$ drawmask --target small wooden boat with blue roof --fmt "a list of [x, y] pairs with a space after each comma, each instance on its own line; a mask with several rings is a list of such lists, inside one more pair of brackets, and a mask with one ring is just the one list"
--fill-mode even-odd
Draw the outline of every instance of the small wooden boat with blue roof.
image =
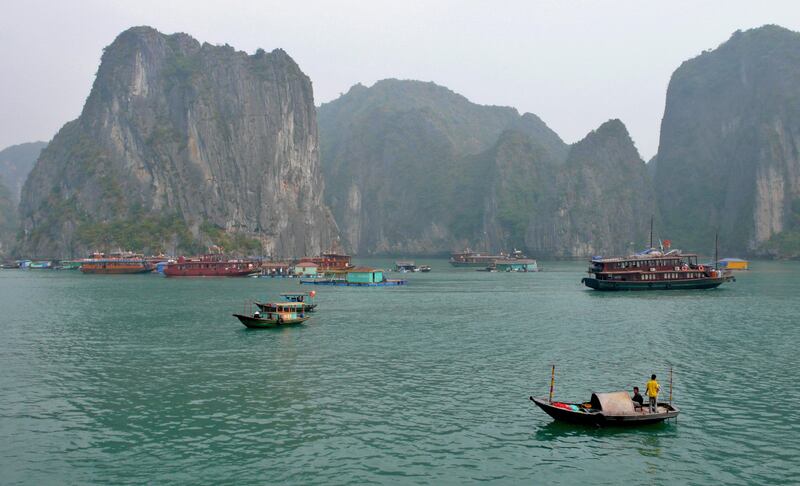
[[251, 316], [239, 314], [233, 314], [242, 324], [249, 328], [260, 329], [301, 324], [311, 318], [305, 314], [305, 312], [303, 308], [304, 304], [299, 302], [284, 302], [280, 303], [263, 304], [271, 309], [262, 313], [258, 311]]

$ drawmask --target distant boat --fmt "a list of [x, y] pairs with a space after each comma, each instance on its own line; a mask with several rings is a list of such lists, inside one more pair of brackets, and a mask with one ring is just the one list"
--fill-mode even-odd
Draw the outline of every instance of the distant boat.
[[718, 270], [698, 263], [698, 256], [694, 254], [684, 254], [677, 250], [663, 251], [652, 249], [626, 257], [615, 257], [611, 258], [593, 257], [588, 272], [595, 277], [581, 279], [582, 283], [593, 289], [608, 291], [635, 290], [679, 290], [715, 288], [724, 283], [736, 280], [729, 271]]
[[327, 252], [315, 257], [305, 257], [300, 260], [303, 262], [310, 262], [316, 265], [316, 272], [321, 273], [328, 272], [345, 271], [353, 268], [351, 261], [351, 256], [345, 254], [333, 252]]
[[415, 272], [419, 271], [419, 270], [413, 261], [395, 261], [395, 271], [407, 273], [405, 272]]
[[367, 267], [355, 267], [348, 270], [341, 277], [329, 278], [301, 279], [300, 284], [343, 286], [365, 287], [382, 286], [399, 286], [407, 284], [407, 280], [389, 279], [385, 278], [383, 270]]
[[725, 258], [718, 261], [718, 266], [723, 269], [732, 270], [749, 270], [749, 262], [746, 260], [738, 258]]
[[281, 303], [276, 303], [264, 304], [271, 308], [262, 315], [259, 311], [250, 316], [239, 314], [233, 314], [245, 327], [259, 329], [301, 324], [308, 320], [310, 317], [306, 316], [303, 308], [304, 304], [297, 302], [285, 302]]
[[200, 257], [188, 258], [181, 256], [174, 262], [169, 262], [163, 266], [163, 272], [166, 277], [244, 277], [253, 274], [258, 273], [260, 270], [257, 262], [253, 260], [237, 259], [230, 259], [221, 254], [208, 254]]
[[449, 262], [453, 267], [467, 267], [484, 268], [492, 264], [497, 259], [504, 258], [504, 255], [487, 255], [467, 249], [461, 252], [456, 252], [452, 253]]
[[129, 252], [115, 252], [107, 256], [103, 253], [95, 253], [89, 258], [80, 261], [80, 271], [85, 274], [129, 274], [146, 273], [152, 271], [153, 267], [142, 255]]
[[32, 269], [48, 269], [52, 268], [52, 262], [50, 261], [34, 261], [30, 263], [29, 268]]
[[420, 271], [424, 273], [427, 273], [431, 271], [432, 269], [430, 265], [421, 265], [419, 268]]
[[538, 265], [536, 260], [524, 258], [506, 258], [493, 261], [493, 265], [494, 269], [499, 272], [538, 272]]
[[59, 270], [77, 270], [81, 268], [82, 262], [79, 260], [61, 260], [55, 268]]

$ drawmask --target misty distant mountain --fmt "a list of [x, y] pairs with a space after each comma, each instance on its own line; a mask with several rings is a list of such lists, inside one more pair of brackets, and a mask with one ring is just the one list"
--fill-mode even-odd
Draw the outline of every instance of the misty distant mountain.
[[6, 185], [4, 179], [0, 176], [0, 257], [6, 257], [15, 241], [17, 229], [17, 208], [11, 191]]
[[10, 146], [0, 151], [0, 177], [4, 180], [6, 185], [11, 191], [13, 200], [16, 205], [19, 201], [22, 188], [28, 175], [32, 169], [42, 150], [48, 144], [44, 142], [31, 142]]
[[[621, 122], [613, 121], [571, 148], [537, 116], [529, 113], [520, 116], [514, 108], [478, 105], [441, 86], [417, 81], [383, 80], [368, 88], [357, 84], [345, 96], [319, 107], [322, 170], [327, 182], [326, 197], [348, 246], [357, 253], [377, 254], [406, 253], [436, 254], [467, 247], [496, 251], [516, 247], [547, 255], [587, 254], [627, 249], [635, 234], [639, 245], [653, 207], [652, 194], [645, 168]], [[617, 187], [622, 169], [631, 183], [630, 187]]]
[[655, 174], [658, 202], [664, 221], [664, 232], [683, 247], [708, 252], [713, 246], [715, 232], [719, 230], [723, 251], [740, 253], [767, 252], [788, 255], [800, 255], [800, 34], [775, 26], [764, 27], [735, 33], [722, 45], [682, 64], [673, 75], [668, 89]]
[[94, 85], [79, 118], [66, 124], [42, 153], [25, 186], [21, 203], [24, 254], [44, 256], [75, 256], [96, 248], [128, 248], [139, 251], [202, 252], [207, 245], [218, 244], [238, 253], [298, 256], [328, 248], [336, 234], [335, 224], [322, 199], [324, 186], [319, 169], [316, 114], [311, 82], [287, 53], [279, 49], [269, 53], [259, 50], [252, 56], [227, 46], [202, 44], [186, 34], [165, 35], [149, 27], [135, 27], [120, 34], [104, 51]]

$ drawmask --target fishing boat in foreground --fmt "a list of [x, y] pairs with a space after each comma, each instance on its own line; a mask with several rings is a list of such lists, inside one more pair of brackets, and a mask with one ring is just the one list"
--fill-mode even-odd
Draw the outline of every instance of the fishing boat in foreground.
[[305, 315], [304, 304], [300, 302], [267, 303], [266, 305], [271, 309], [263, 314], [261, 312], [257, 312], [252, 315], [233, 314], [242, 324], [249, 328], [259, 329], [301, 324], [311, 318]]
[[670, 418], [677, 418], [680, 409], [669, 403], [659, 403], [656, 412], [651, 412], [647, 405], [641, 406], [635, 405], [627, 391], [621, 391], [607, 393], [592, 393], [590, 401], [585, 403], [567, 403], [532, 397], [528, 398], [555, 420], [576, 424], [600, 426], [604, 425], [621, 426], [634, 426], [658, 423]]
[[680, 411], [672, 403], [672, 368], [669, 373], [669, 400], [664, 403], [658, 403], [655, 412], [651, 411], [648, 405], [640, 405], [634, 402], [629, 394], [625, 391], [619, 391], [607, 393], [592, 393], [589, 401], [582, 403], [568, 403], [553, 400], [555, 381], [555, 366], [553, 364], [551, 374], [549, 398], [537, 398], [530, 395], [529, 399], [555, 420], [576, 424], [599, 426], [607, 425], [614, 426], [637, 426], [657, 423], [672, 418], [676, 418]]

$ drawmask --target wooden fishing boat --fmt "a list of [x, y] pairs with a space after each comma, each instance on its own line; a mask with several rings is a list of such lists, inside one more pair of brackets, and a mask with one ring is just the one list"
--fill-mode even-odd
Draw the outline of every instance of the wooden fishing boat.
[[647, 404], [643, 406], [635, 405], [628, 393], [624, 391], [618, 391], [609, 393], [592, 393], [590, 401], [585, 403], [569, 403], [554, 401], [543, 398], [528, 397], [528, 398], [555, 420], [576, 424], [599, 426], [639, 426], [657, 423], [678, 416], [680, 409], [669, 403], [659, 403], [656, 412], [651, 412]]
[[555, 383], [555, 365], [552, 365], [549, 398], [537, 398], [532, 396], [528, 398], [555, 420], [576, 424], [599, 426], [607, 425], [618, 426], [637, 426], [658, 423], [670, 418], [676, 418], [680, 412], [672, 403], [672, 368], [669, 372], [669, 400], [663, 403], [658, 403], [655, 412], [650, 411], [649, 405], [640, 405], [634, 402], [629, 394], [624, 391], [605, 393], [592, 393], [589, 402], [579, 403], [560, 402], [553, 399]]
[[272, 309], [263, 314], [256, 312], [252, 316], [234, 313], [233, 316], [237, 318], [242, 324], [249, 328], [260, 329], [301, 324], [311, 318], [305, 315], [303, 308], [304, 304], [296, 302], [284, 302], [264, 304]]

